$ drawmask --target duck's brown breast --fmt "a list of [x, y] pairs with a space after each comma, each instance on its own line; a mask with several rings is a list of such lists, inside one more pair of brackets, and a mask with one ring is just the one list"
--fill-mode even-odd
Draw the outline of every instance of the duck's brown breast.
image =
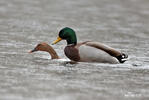
[[77, 48], [76, 49], [75, 45], [70, 45], [72, 46], [66, 46], [64, 50], [66, 56], [71, 60], [75, 61], [79, 61], [80, 59], [79, 52]]

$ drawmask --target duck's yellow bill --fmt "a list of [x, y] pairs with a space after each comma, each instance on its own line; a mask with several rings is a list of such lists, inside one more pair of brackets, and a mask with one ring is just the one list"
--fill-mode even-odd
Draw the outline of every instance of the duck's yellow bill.
[[51, 44], [53, 45], [57, 43], [63, 39], [59, 37], [58, 36], [57, 40], [56, 40]]

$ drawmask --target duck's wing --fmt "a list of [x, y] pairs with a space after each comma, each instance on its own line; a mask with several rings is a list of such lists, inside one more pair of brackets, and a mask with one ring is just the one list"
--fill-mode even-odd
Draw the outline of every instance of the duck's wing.
[[94, 47], [98, 49], [102, 50], [106, 52], [112, 56], [117, 58], [120, 62], [121, 63], [125, 62], [127, 60], [128, 56], [128, 55], [125, 54], [120, 52], [120, 51], [117, 50], [104, 44], [97, 42], [89, 42], [91, 41], [84, 43], [89, 46]]
[[111, 63], [116, 64], [120, 62], [117, 60], [117, 59], [106, 52], [104, 50], [96, 48], [92, 46], [87, 45], [86, 42], [84, 45], [82, 42], [82, 46], [80, 43], [80, 46], [77, 44], [78, 48], [77, 48], [80, 59], [79, 61], [84, 62], [94, 62], [107, 63]]
[[116, 57], [120, 55], [121, 55], [121, 51], [120, 53], [119, 51], [104, 44], [97, 42], [86, 42], [85, 44], [89, 46], [94, 47], [98, 49], [100, 49], [106, 52], [111, 55], [111, 56]]

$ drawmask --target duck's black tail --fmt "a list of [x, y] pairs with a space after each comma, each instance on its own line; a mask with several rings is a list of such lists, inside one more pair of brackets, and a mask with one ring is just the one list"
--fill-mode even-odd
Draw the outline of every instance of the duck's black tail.
[[121, 63], [125, 63], [123, 62], [127, 61], [128, 55], [123, 53], [122, 52], [120, 56], [116, 57], [119, 61]]

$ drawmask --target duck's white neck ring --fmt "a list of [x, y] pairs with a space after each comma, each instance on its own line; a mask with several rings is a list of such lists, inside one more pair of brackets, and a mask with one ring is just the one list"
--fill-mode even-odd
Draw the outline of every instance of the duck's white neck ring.
[[71, 46], [76, 45], [74, 43], [73, 44], [69, 44], [66, 46]]

